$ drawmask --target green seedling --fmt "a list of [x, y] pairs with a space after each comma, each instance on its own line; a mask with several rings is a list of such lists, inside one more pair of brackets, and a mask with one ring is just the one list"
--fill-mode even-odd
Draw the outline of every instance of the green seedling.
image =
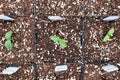
[[66, 40], [60, 39], [59, 42], [60, 46], [64, 47], [63, 48], [67, 47], [67, 45], [65, 41]]
[[7, 50], [11, 50], [12, 49], [12, 45], [11, 40], [7, 40], [5, 43], [5, 48], [6, 46]]
[[12, 41], [11, 43], [12, 37], [12, 32], [10, 31], [6, 33], [5, 36], [6, 39], [5, 46], [7, 49], [7, 50], [11, 50], [12, 48]]
[[5, 36], [6, 40], [9, 40], [7, 39], [11, 40], [12, 32], [10, 31], [6, 33]]
[[110, 36], [108, 35], [106, 35], [103, 40], [103, 42], [107, 42], [109, 40]]
[[56, 42], [58, 42], [60, 39], [61, 38], [55, 35], [54, 36], [50, 36], [50, 39]]
[[62, 39], [59, 37], [55, 35], [51, 36], [50, 35], [50, 39], [54, 41], [54, 42], [58, 42], [60, 45], [61, 46], [64, 48], [68, 46], [67, 45], [64, 39]]
[[111, 28], [103, 39], [103, 42], [107, 42], [109, 40], [110, 36], [112, 36], [114, 32], [114, 28]]
[[112, 28], [108, 31], [107, 35], [112, 36], [114, 32], [114, 28]]

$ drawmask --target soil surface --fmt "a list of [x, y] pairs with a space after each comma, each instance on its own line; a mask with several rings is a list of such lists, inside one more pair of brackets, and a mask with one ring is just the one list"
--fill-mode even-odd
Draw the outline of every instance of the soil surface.
[[[120, 0], [86, 0], [83, 7], [83, 0], [35, 0], [35, 6], [33, 3], [34, 0], [5, 0], [1, 1], [0, 8], [0, 14], [4, 14], [10, 16], [16, 20], [12, 22], [0, 21], [0, 64], [1, 62], [0, 68], [0, 72], [8, 66], [2, 63], [9, 64], [14, 64], [17, 66], [21, 66], [20, 70], [15, 73], [11, 75], [4, 75], [0, 74], [0, 80], [36, 80], [36, 76], [38, 80], [81, 80], [81, 64], [82, 60], [81, 31], [83, 26], [81, 19], [84, 15], [84, 35], [85, 33], [84, 59], [85, 63], [92, 62], [108, 61], [112, 61], [111, 64], [115, 65], [120, 62], [120, 35], [119, 37], [120, 29], [120, 19], [114, 21], [108, 22], [103, 21], [103, 17], [104, 18], [109, 15], [120, 15]], [[120, 70], [109, 73], [106, 72], [101, 69], [105, 64], [85, 64], [85, 74], [84, 80], [120, 80]], [[11, 51], [7, 51], [4, 45], [5, 41], [5, 34], [8, 30], [13, 32], [12, 38], [13, 36], [13, 47]], [[58, 44], [49, 39], [51, 35], [56, 35], [65, 40], [67, 47], [63, 48]], [[115, 32], [108, 42], [103, 42], [102, 40], [110, 28], [115, 28]], [[61, 64], [65, 64], [68, 66], [68, 70], [60, 72], [55, 72], [55, 66]], [[61, 21], [51, 21], [46, 17], [50, 15], [57, 15], [62, 17], [64, 19]], [[92, 14], [99, 16], [92, 17], [90, 16]], [[36, 37], [36, 44], [35, 42]], [[33, 34], [36, 33], [36, 35]], [[37, 65], [37, 67], [34, 66]], [[36, 11], [36, 16], [35, 14]]]

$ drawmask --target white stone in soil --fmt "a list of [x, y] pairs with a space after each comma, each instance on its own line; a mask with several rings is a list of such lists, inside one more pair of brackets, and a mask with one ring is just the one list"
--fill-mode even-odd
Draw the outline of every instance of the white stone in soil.
[[120, 6], [117, 7], [120, 9]]
[[77, 67], [77, 70], [80, 70], [81, 68], [82, 67]]
[[85, 73], [87, 73], [89, 72], [85, 70]]
[[25, 40], [23, 44], [26, 45], [26, 44]]
[[20, 53], [19, 55], [18, 53], [18, 57], [21, 57]]
[[73, 29], [69, 32], [73, 32], [75, 30]]
[[3, 4], [1, 4], [0, 7], [1, 9], [3, 6]]
[[64, 8], [65, 7], [65, 3], [64, 2], [60, 2], [62, 3], [58, 5], [61, 5], [61, 8]]
[[16, 0], [16, 2], [20, 2], [22, 0]]
[[23, 29], [23, 32], [25, 32], [25, 29]]
[[94, 2], [96, 2], [96, 0], [91, 0]]
[[98, 66], [96, 64], [94, 68], [98, 68]]
[[14, 47], [16, 47], [17, 49], [18, 46], [17, 42], [16, 44], [15, 42]]
[[2, 52], [0, 52], [0, 56], [2, 56]]
[[16, 29], [17, 33], [19, 30], [20, 29]]
[[28, 47], [26, 49], [27, 51], [31, 51], [29, 50], [32, 48]]
[[10, 58], [14, 58], [16, 56], [12, 55], [11, 54]]
[[63, 35], [65, 35], [65, 33], [63, 33], [60, 29], [59, 32]]
[[29, 31], [30, 32], [31, 32], [30, 28]]
[[37, 50], [40, 50], [38, 47]]
[[6, 38], [2, 37], [2, 41], [6, 40], [4, 39]]
[[7, 31], [7, 29], [2, 29], [5, 31]]

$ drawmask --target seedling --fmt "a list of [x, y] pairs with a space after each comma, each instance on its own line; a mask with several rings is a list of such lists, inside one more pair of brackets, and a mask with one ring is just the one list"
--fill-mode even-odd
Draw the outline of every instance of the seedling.
[[59, 42], [60, 46], [64, 47], [63, 48], [67, 47], [67, 45], [64, 39], [60, 39]]
[[109, 40], [110, 36], [108, 35], [106, 35], [103, 40], [103, 42], [107, 42]]
[[55, 42], [58, 42], [60, 45], [61, 46], [64, 48], [68, 46], [67, 45], [64, 39], [62, 39], [59, 37], [55, 35], [51, 35], [53, 36], [49, 36], [51, 37], [49, 38]]
[[6, 33], [5, 36], [6, 40], [9, 40], [7, 39], [11, 40], [12, 32], [10, 31]]
[[114, 32], [114, 28], [111, 28], [108, 32], [107, 34], [110, 36], [112, 36]]
[[5, 43], [5, 48], [6, 46], [7, 50], [11, 50], [12, 49], [12, 45], [11, 40], [7, 40]]
[[5, 34], [6, 41], [5, 42], [5, 47], [8, 49], [6, 50], [11, 50], [12, 48], [12, 41], [11, 43], [12, 37], [12, 32], [10, 31]]
[[50, 39], [56, 42], [58, 42], [60, 39], [61, 38], [55, 35], [54, 36], [50, 36]]
[[107, 42], [109, 40], [110, 36], [112, 36], [114, 32], [114, 28], [111, 28], [106, 35], [103, 40], [103, 42]]

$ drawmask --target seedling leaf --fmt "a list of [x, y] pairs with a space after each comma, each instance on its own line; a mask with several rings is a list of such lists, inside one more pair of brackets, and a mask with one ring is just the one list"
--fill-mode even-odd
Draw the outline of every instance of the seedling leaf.
[[107, 42], [109, 40], [110, 36], [108, 35], [106, 35], [103, 40], [103, 42]]
[[8, 39], [11, 40], [12, 32], [10, 31], [5, 34], [5, 37], [8, 41]]
[[6, 46], [7, 50], [11, 50], [12, 49], [12, 45], [11, 40], [7, 40], [5, 43], [5, 48]]
[[60, 46], [64, 47], [63, 48], [67, 47], [67, 46], [66, 42], [62, 39], [60, 39], [59, 42]]
[[53, 35], [55, 36], [50, 36], [50, 39], [56, 42], [58, 42], [60, 39], [60, 37]]
[[112, 28], [108, 31], [107, 35], [112, 36], [114, 32], [114, 28]]

